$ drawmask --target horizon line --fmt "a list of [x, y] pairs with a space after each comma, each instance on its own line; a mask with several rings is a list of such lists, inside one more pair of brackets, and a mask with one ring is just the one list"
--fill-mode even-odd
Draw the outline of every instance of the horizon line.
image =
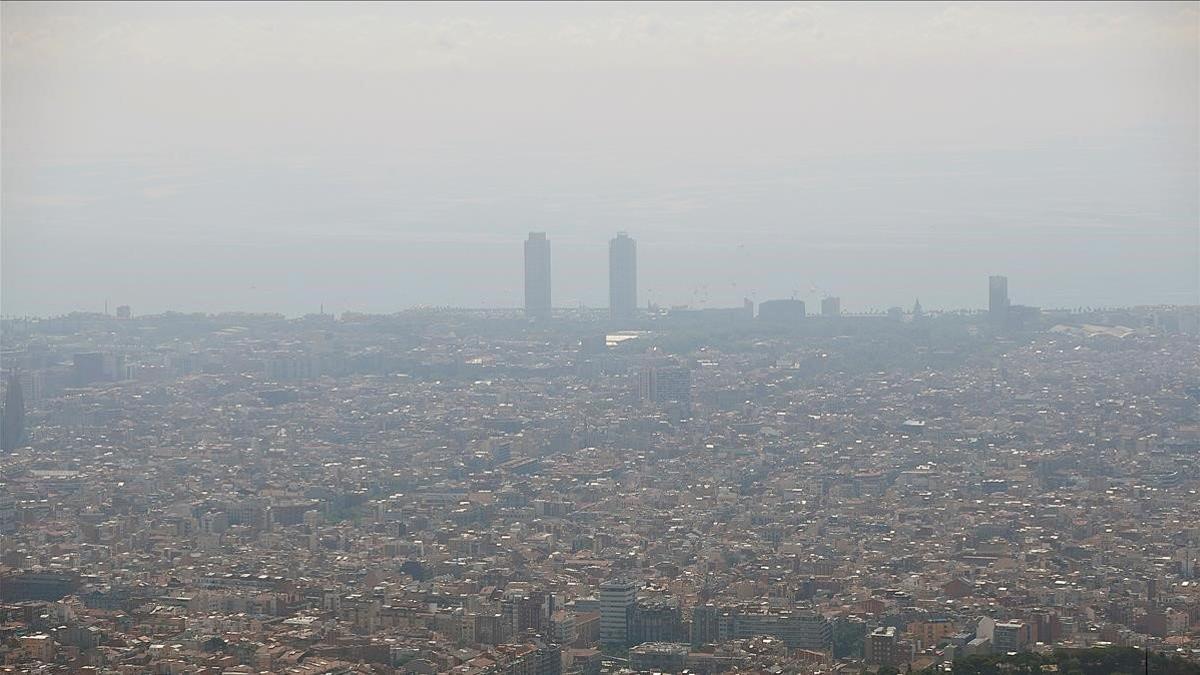
[[[335, 318], [344, 314], [385, 317], [418, 312], [449, 313], [505, 313], [524, 314], [528, 311], [523, 307], [477, 307], [446, 305], [415, 305], [388, 312], [348, 310], [337, 312], [321, 312], [297, 314], [266, 310], [251, 310], [191, 311], [170, 309], [143, 314], [132, 315], [127, 319], [120, 319], [114, 314], [100, 311], [74, 310], [60, 314], [42, 315], [34, 314], [12, 315], [0, 314], [0, 321], [21, 321], [65, 319], [77, 315], [84, 317], [104, 317], [122, 321], [173, 315], [216, 317], [231, 315], [260, 316], [275, 316], [290, 320], [324, 316]], [[1066, 313], [1070, 314], [1137, 310], [1200, 309], [1200, 304], [1157, 303], [1115, 306], [1032, 307], [1042, 313]], [[899, 308], [907, 315], [912, 313], [911, 308], [893, 306], [880, 309], [873, 308], [863, 311], [844, 311], [832, 316], [816, 312], [804, 315], [806, 319], [846, 318], [886, 315], [890, 310]], [[711, 307], [696, 307], [688, 305], [661, 306], [656, 314], [639, 308], [639, 315], [643, 317], [665, 315], [673, 311], [742, 310], [742, 305]], [[922, 308], [925, 315], [965, 315], [986, 314], [989, 310], [985, 307], [942, 309]], [[604, 313], [612, 311], [608, 306], [552, 307], [551, 312], [559, 314], [582, 313]]]

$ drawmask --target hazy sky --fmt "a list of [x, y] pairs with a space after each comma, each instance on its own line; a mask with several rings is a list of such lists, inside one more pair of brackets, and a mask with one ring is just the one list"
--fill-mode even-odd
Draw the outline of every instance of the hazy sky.
[[26, 3], [9, 0], [2, 7], [2, 312], [44, 314], [130, 303], [136, 313], [176, 310], [359, 311], [388, 312], [416, 305], [515, 307], [522, 303], [522, 241], [529, 230], [545, 230], [552, 241], [555, 305], [607, 304], [607, 239], [624, 229], [639, 241], [639, 302], [717, 306], [778, 297], [838, 294], [850, 311], [920, 301], [928, 308], [985, 306], [987, 274], [1007, 273], [1014, 302], [1055, 307], [1200, 302], [1200, 7], [1197, 3], [937, 4], [616, 4]]

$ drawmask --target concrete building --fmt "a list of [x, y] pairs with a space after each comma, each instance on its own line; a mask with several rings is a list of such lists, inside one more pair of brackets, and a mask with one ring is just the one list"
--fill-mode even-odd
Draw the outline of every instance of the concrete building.
[[829, 621], [817, 612], [801, 610], [785, 610], [755, 606], [728, 606], [705, 605], [694, 608], [693, 613], [691, 638], [693, 644], [698, 645], [765, 635], [781, 639], [789, 648], [824, 651], [832, 647], [832, 627]]
[[778, 299], [765, 301], [759, 304], [758, 317], [761, 321], [775, 323], [793, 323], [803, 320], [806, 315], [805, 302], [795, 299]]
[[989, 322], [994, 329], [1003, 329], [1007, 324], [1010, 303], [1008, 293], [1008, 281], [1006, 276], [993, 275], [989, 277], [989, 295], [988, 312]]
[[1023, 651], [1030, 640], [1030, 626], [1022, 621], [1012, 621], [1008, 622], [997, 622], [994, 626], [992, 643], [995, 650], [1000, 653]]
[[673, 402], [687, 402], [691, 400], [691, 371], [684, 365], [647, 365], [642, 370], [639, 376], [639, 397], [645, 402], [659, 404]]
[[630, 644], [639, 644], [647, 642], [676, 642], [687, 637], [682, 634], [680, 609], [677, 601], [672, 600], [641, 600], [636, 602], [632, 612], [628, 639]]
[[688, 645], [677, 643], [645, 643], [631, 649], [629, 654], [630, 666], [636, 672], [651, 672], [674, 673], [680, 672], [686, 667], [689, 650]]
[[897, 667], [907, 662], [909, 655], [909, 648], [907, 643], [899, 639], [895, 627], [890, 626], [877, 628], [870, 633], [864, 643], [864, 659], [867, 664]]
[[0, 450], [10, 452], [24, 445], [26, 439], [25, 422], [25, 408], [21, 380], [16, 370], [12, 370], [9, 376], [4, 398], [3, 410], [0, 414], [0, 422], [2, 426], [0, 430]]
[[630, 621], [635, 603], [639, 584], [632, 579], [613, 579], [599, 585], [599, 596], [601, 608], [600, 631], [601, 644], [625, 646], [628, 642]]
[[636, 241], [621, 231], [610, 243], [609, 252], [610, 314], [613, 319], [630, 319], [635, 315], [637, 307], [637, 262]]
[[551, 262], [550, 243], [544, 232], [530, 232], [524, 246], [525, 298], [525, 312], [528, 317], [549, 318], [551, 311]]

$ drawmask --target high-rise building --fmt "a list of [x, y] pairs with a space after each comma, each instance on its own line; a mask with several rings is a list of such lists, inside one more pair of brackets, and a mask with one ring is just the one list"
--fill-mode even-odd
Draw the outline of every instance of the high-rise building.
[[639, 376], [639, 398], [645, 402], [658, 404], [675, 402], [680, 403], [689, 403], [691, 399], [691, 370], [684, 365], [678, 364], [649, 364], [644, 366]]
[[97, 352], [73, 354], [73, 377], [75, 385], [84, 386], [107, 379], [105, 375], [105, 354]]
[[524, 246], [525, 296], [525, 310], [528, 317], [549, 318], [551, 311], [551, 268], [550, 243], [544, 232], [530, 232]]
[[686, 639], [682, 626], [681, 612], [678, 602], [673, 599], [648, 599], [635, 602], [629, 625], [628, 639], [630, 644], [640, 644], [648, 642], [676, 642]]
[[1007, 324], [1010, 301], [1008, 295], [1008, 281], [1006, 276], [993, 275], [989, 277], [989, 302], [988, 307], [989, 321], [995, 328], [1002, 328]]
[[797, 322], [805, 318], [806, 314], [805, 304], [802, 300], [790, 299], [767, 300], [760, 304], [758, 317], [761, 321], [779, 323]]
[[691, 642], [696, 645], [767, 635], [778, 638], [791, 648], [825, 651], [832, 648], [832, 624], [820, 614], [811, 610], [786, 610], [753, 606], [722, 606], [710, 604], [697, 606], [693, 611]]
[[635, 603], [639, 584], [635, 581], [627, 579], [613, 579], [599, 585], [599, 596], [601, 613], [600, 624], [600, 640], [602, 644], [624, 646], [628, 643], [630, 621]]
[[836, 316], [840, 315], [840, 297], [827, 297], [821, 300], [821, 312], [823, 316]]
[[864, 662], [869, 664], [896, 667], [908, 661], [908, 645], [899, 638], [895, 627], [877, 627], [867, 638], [864, 642]]
[[733, 624], [733, 639], [745, 639], [760, 635], [771, 635], [780, 639], [791, 648], [796, 648], [822, 651], [832, 648], [832, 630], [830, 622], [817, 612], [804, 610], [800, 611], [781, 610], [764, 612], [760, 611], [734, 614]]
[[550, 618], [554, 613], [554, 596], [544, 590], [520, 591], [509, 592], [502, 601], [501, 606], [506, 620], [511, 626], [514, 635], [519, 635], [528, 630], [532, 630], [538, 633], [548, 632], [550, 627]]
[[637, 306], [637, 278], [636, 241], [621, 231], [610, 243], [609, 260], [610, 286], [610, 308], [611, 316], [616, 319], [628, 319], [634, 316]]
[[0, 487], [0, 534], [10, 534], [18, 530], [19, 524], [19, 514], [17, 501], [15, 497], [8, 492], [7, 488]]
[[698, 605], [693, 608], [691, 627], [691, 643], [695, 646], [718, 642], [721, 638], [721, 618], [723, 611], [721, 607], [711, 604]]
[[[548, 643], [540, 639], [535, 639], [533, 643], [535, 647], [535, 675], [562, 675], [562, 648], [560, 644]], [[518, 668], [513, 672], [521, 672]]]
[[1022, 621], [1011, 621], [1009, 622], [997, 622], [994, 627], [993, 640], [993, 647], [1000, 654], [1011, 652], [1023, 651], [1028, 643], [1031, 631], [1029, 625]]
[[0, 422], [3, 426], [0, 430], [0, 448], [5, 452], [10, 452], [24, 445], [25, 437], [25, 410], [20, 377], [14, 369], [9, 375], [2, 414], [0, 414]]

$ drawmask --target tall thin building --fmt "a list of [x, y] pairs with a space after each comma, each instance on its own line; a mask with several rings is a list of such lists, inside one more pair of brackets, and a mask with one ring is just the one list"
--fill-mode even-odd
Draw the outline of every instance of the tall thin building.
[[2, 427], [0, 431], [0, 450], [10, 452], [24, 445], [25, 437], [25, 410], [20, 379], [15, 369], [10, 372], [2, 415], [0, 413], [0, 423]]
[[548, 318], [551, 313], [551, 270], [550, 243], [544, 232], [530, 232], [524, 247], [525, 295], [525, 314], [530, 317]]
[[988, 307], [989, 321], [995, 328], [1002, 328], [1007, 324], [1008, 312], [1010, 304], [1008, 294], [1008, 281], [1006, 276], [993, 275], [989, 277], [989, 302]]
[[635, 316], [637, 305], [637, 276], [636, 243], [627, 233], [621, 232], [610, 241], [609, 262], [610, 284], [610, 308], [611, 316], [616, 319], [627, 319]]
[[599, 595], [601, 614], [599, 636], [601, 644], [626, 646], [628, 642], [630, 620], [636, 600], [639, 585], [636, 581], [628, 579], [612, 579], [599, 585]]

